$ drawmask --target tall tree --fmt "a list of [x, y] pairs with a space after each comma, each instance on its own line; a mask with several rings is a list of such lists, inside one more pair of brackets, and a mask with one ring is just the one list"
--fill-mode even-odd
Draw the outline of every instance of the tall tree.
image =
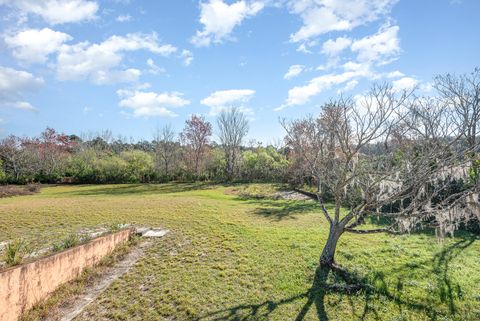
[[188, 119], [186, 120], [184, 129], [180, 135], [183, 142], [186, 144], [187, 148], [188, 160], [193, 171], [198, 178], [201, 168], [203, 164], [209, 141], [212, 134], [212, 125], [201, 116], [193, 115]]
[[245, 115], [237, 108], [233, 108], [227, 111], [225, 110], [221, 112], [217, 119], [217, 124], [219, 128], [219, 137], [225, 154], [226, 164], [226, 169], [225, 169], [228, 180], [232, 180], [235, 175], [237, 167], [237, 159], [240, 147], [244, 138], [247, 134], [249, 129], [248, 121]]
[[456, 124], [457, 129], [463, 134], [470, 148], [477, 145], [477, 139], [480, 129], [480, 68], [475, 68], [473, 72], [469, 74], [458, 75], [452, 74], [439, 75], [434, 78], [434, 86], [443, 99], [445, 103], [449, 105], [452, 112], [452, 119]]
[[170, 172], [173, 166], [173, 163], [175, 159], [177, 150], [175, 138], [175, 133], [170, 124], [166, 124], [161, 129], [157, 128], [154, 139], [156, 163], [160, 165], [163, 169], [164, 174], [168, 179], [170, 176]]
[[[461, 143], [461, 134], [449, 120], [443, 105], [432, 108], [427, 99], [421, 98], [414, 99], [410, 93], [394, 91], [390, 85], [373, 86], [369, 94], [360, 99], [339, 99], [324, 106], [314, 128], [308, 130], [308, 137], [321, 132], [317, 145], [320, 150], [315, 162], [307, 163], [311, 170], [316, 172], [325, 187], [316, 194], [321, 210], [330, 226], [328, 238], [319, 260], [322, 267], [335, 267], [335, 253], [338, 241], [343, 233], [403, 233], [418, 227], [421, 223], [434, 225], [441, 234], [453, 232], [459, 222], [471, 219], [479, 214], [478, 184], [469, 180], [469, 163], [468, 152], [473, 148]], [[371, 229], [361, 228], [369, 216], [384, 216], [391, 224], [386, 227]], [[298, 121], [286, 125], [287, 142], [297, 141]], [[462, 189], [444, 195], [457, 180], [463, 182]], [[333, 210], [327, 209], [325, 198], [327, 191], [332, 196], [334, 205]]]

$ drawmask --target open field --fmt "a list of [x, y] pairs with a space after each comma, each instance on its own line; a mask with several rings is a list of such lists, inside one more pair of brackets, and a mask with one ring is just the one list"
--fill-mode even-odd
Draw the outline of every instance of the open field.
[[[341, 238], [336, 258], [339, 263], [367, 280], [374, 290], [349, 294], [326, 291], [314, 276], [319, 255], [329, 227], [313, 201], [293, 201], [240, 197], [236, 191], [245, 187], [230, 187], [195, 184], [166, 184], [162, 185], [110, 185], [46, 187], [38, 194], [0, 199], [0, 241], [25, 238], [33, 250], [47, 247], [74, 232], [121, 222], [171, 229], [171, 233], [154, 245], [130, 272], [114, 282], [106, 292], [80, 316], [79, 320], [265, 320], [461, 320], [480, 320], [480, 239], [470, 234], [461, 233], [455, 238], [446, 239], [441, 245], [431, 234], [423, 233], [407, 236], [369, 235], [345, 235]], [[271, 184], [246, 188], [254, 192], [272, 190]]]

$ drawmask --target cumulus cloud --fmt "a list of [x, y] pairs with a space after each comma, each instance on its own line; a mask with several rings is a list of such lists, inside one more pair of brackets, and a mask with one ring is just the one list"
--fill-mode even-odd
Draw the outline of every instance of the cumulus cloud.
[[193, 54], [191, 51], [184, 49], [180, 55], [180, 58], [183, 59], [183, 64], [186, 66], [188, 66], [192, 63], [194, 59]]
[[276, 109], [278, 111], [283, 109], [286, 107], [296, 105], [302, 105], [310, 101], [311, 97], [317, 95], [326, 90], [330, 89], [334, 86], [348, 83], [346, 88], [356, 85], [356, 83], [352, 81], [359, 77], [367, 77], [371, 75], [370, 69], [362, 68], [358, 68], [355, 70], [348, 70], [338, 74], [332, 73], [313, 78], [305, 85], [301, 86], [297, 86], [289, 90], [287, 99], [285, 103]]
[[42, 78], [36, 77], [32, 74], [28, 72], [0, 66], [0, 105], [26, 110], [36, 110], [30, 103], [23, 101], [23, 97], [24, 93], [31, 92], [42, 86], [44, 82]]
[[322, 47], [322, 53], [323, 53], [329, 56], [335, 56], [350, 46], [352, 42], [352, 40], [348, 38], [344, 37], [340, 37], [334, 40], [330, 39], [325, 42]]
[[114, 19], [118, 22], [128, 22], [132, 20], [132, 16], [127, 14], [128, 15], [120, 15], [116, 17], [118, 18]]
[[169, 109], [172, 108], [184, 106], [190, 104], [190, 101], [184, 99], [182, 93], [174, 92], [157, 93], [151, 92], [124, 90], [118, 90], [117, 93], [121, 100], [119, 104], [120, 107], [126, 108], [131, 110], [134, 117], [150, 117], [154, 116], [165, 117], [174, 117], [178, 115]]
[[386, 77], [389, 78], [397, 78], [405, 76], [403, 73], [397, 70], [387, 73]]
[[[416, 85], [414, 78], [406, 77], [399, 71], [395, 71], [390, 73], [381, 73], [376, 71], [377, 66], [384, 65], [396, 59], [401, 51], [398, 36], [399, 26], [383, 26], [375, 34], [354, 40], [344, 37], [326, 41], [323, 45], [322, 52], [329, 57], [329, 62], [326, 66], [322, 66], [316, 70], [324, 70], [335, 67], [335, 71], [312, 79], [306, 84], [301, 86], [297, 86], [289, 90], [287, 99], [284, 104], [276, 109], [279, 110], [291, 105], [302, 105], [308, 103], [312, 97], [320, 93], [333, 87], [342, 85], [344, 86], [336, 91], [341, 92], [350, 90], [357, 86], [359, 79], [363, 78], [376, 79], [383, 77], [392, 78], [396, 78], [403, 77], [392, 84], [398, 88], [405, 88]], [[339, 58], [337, 54], [348, 48], [355, 54], [355, 58], [339, 66], [337, 63]]]
[[235, 27], [241, 24], [244, 19], [254, 16], [264, 8], [264, 4], [259, 1], [249, 2], [242, 0], [230, 4], [226, 3], [222, 0], [209, 0], [211, 1], [200, 3], [200, 22], [203, 26], [203, 30], [198, 30], [191, 40], [192, 43], [197, 46], [208, 46], [212, 43], [219, 43], [230, 38], [230, 35]]
[[390, 12], [392, 7], [399, 0], [360, 0], [356, 1], [344, 0], [306, 0], [300, 1], [290, 0], [289, 5], [291, 13], [298, 14], [302, 18], [303, 24], [301, 28], [290, 36], [291, 42], [303, 42], [331, 31], [347, 31], [376, 20]]
[[165, 69], [160, 67], [156, 65], [153, 59], [149, 58], [148, 60], [147, 58], [147, 65], [151, 68], [147, 71], [150, 73], [156, 75], [163, 73], [166, 73], [166, 71]]
[[284, 79], [290, 79], [296, 77], [302, 73], [305, 70], [305, 66], [303, 65], [293, 65], [291, 66], [290, 66], [287, 72], [284, 76]]
[[400, 48], [398, 36], [399, 26], [390, 26], [381, 29], [376, 34], [354, 41], [351, 46], [352, 51], [358, 54], [357, 59], [360, 61], [378, 61], [382, 63], [388, 62], [388, 59], [396, 55], [400, 52]]
[[418, 84], [419, 83], [417, 79], [410, 77], [403, 77], [399, 79], [392, 82], [392, 88], [394, 91], [413, 90]]
[[47, 28], [41, 29], [29, 29], [21, 31], [13, 35], [6, 35], [4, 38], [5, 43], [12, 51], [13, 56], [19, 60], [29, 63], [43, 63], [47, 61], [49, 55], [59, 50], [63, 43], [72, 39], [70, 35]]
[[124, 36], [112, 36], [103, 42], [98, 44], [92, 44], [88, 42], [83, 42], [72, 45], [62, 45], [58, 54], [56, 68], [56, 72], [58, 80], [77, 80], [88, 79], [96, 84], [103, 84], [117, 82], [127, 82], [136, 81], [141, 73], [138, 69], [117, 70], [123, 60], [122, 52], [135, 51], [143, 49], [163, 56], [167, 56], [177, 51], [177, 48], [169, 44], [160, 44], [155, 33], [151, 34], [145, 34], [135, 33]]
[[40, 16], [48, 23], [53, 25], [58, 24], [79, 22], [87, 20], [91, 20], [95, 18], [99, 7], [97, 1], [77, 0], [4, 0], [1, 4], [7, 5], [15, 8], [26, 14], [34, 14]]
[[246, 89], [232, 89], [230, 90], [216, 91], [207, 97], [201, 100], [201, 104], [205, 105], [210, 107], [210, 115], [214, 116], [218, 114], [224, 110], [234, 107], [238, 107], [241, 111], [247, 114], [253, 114], [253, 110], [245, 106], [246, 102], [247, 104], [256, 92], [254, 90]]

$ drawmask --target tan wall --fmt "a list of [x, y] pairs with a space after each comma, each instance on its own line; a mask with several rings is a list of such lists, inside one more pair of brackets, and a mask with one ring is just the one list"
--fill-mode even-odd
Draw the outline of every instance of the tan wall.
[[106, 255], [112, 252], [117, 245], [128, 240], [132, 232], [132, 229], [128, 229], [94, 239], [87, 243], [40, 259], [36, 261], [15, 267], [10, 268], [0, 272], [0, 321], [7, 321], [18, 320], [23, 312], [29, 309], [36, 303], [45, 298], [59, 286], [64, 283], [76, 279], [86, 267], [90, 267], [97, 263]]

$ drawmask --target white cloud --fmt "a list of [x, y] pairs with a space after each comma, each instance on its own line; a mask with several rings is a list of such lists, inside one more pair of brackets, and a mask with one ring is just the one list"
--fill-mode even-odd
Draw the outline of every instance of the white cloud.
[[41, 16], [46, 22], [53, 25], [58, 24], [77, 22], [94, 19], [99, 7], [97, 1], [77, 0], [5, 0], [7, 1], [0, 2], [0, 4], [5, 4], [16, 8], [26, 14], [33, 14]]
[[263, 3], [259, 1], [249, 2], [242, 0], [229, 4], [226, 3], [221, 0], [212, 0], [200, 4], [200, 22], [203, 26], [203, 30], [197, 30], [196, 35], [192, 37], [191, 42], [197, 46], [208, 46], [212, 43], [219, 43], [226, 39], [229, 39], [231, 33], [235, 27], [241, 24], [244, 19], [254, 16], [263, 9], [264, 5]]
[[27, 111], [34, 111], [38, 110], [29, 103], [24, 101], [19, 101], [14, 103], [11, 105], [15, 108]]
[[389, 78], [397, 78], [405, 76], [403, 73], [397, 70], [390, 72], [386, 75], [388, 79]]
[[118, 22], [128, 22], [132, 20], [132, 16], [127, 14], [125, 15], [120, 15], [116, 17], [118, 18], [114, 19]]
[[300, 44], [298, 48], [295, 50], [298, 52], [307, 53], [305, 54], [310, 54], [314, 53], [312, 51], [308, 49], [307, 45], [305, 43], [301, 43], [303, 44]]
[[222, 111], [234, 107], [239, 107], [241, 111], [247, 114], [252, 114], [253, 110], [244, 106], [251, 99], [255, 93], [255, 90], [245, 89], [233, 89], [231, 90], [215, 91], [210, 95], [202, 100], [201, 99], [201, 104], [205, 105], [210, 107], [210, 115], [214, 116], [218, 114]]
[[404, 77], [399, 79], [392, 82], [392, 89], [395, 91], [411, 90], [415, 88], [418, 84], [419, 83], [417, 79], [410, 77]]
[[358, 84], [359, 83], [358, 80], [352, 80], [348, 82], [342, 89], [338, 91], [339, 94], [343, 93], [347, 91], [349, 91], [355, 88]]
[[32, 74], [25, 71], [21, 71], [6, 67], [0, 67], [0, 105], [26, 110], [36, 110], [30, 103], [23, 101], [23, 94], [26, 92], [31, 92], [42, 86], [44, 82], [42, 78], [36, 77]]
[[183, 59], [183, 63], [185, 66], [189, 66], [192, 62], [194, 60], [193, 53], [191, 51], [184, 49], [179, 57]]
[[91, 75], [90, 79], [94, 84], [99, 85], [103, 85], [119, 83], [123, 83], [134, 82], [138, 80], [141, 74], [140, 70], [134, 68], [130, 68], [125, 70], [99, 70]]
[[43, 63], [47, 61], [48, 55], [58, 51], [63, 43], [72, 39], [70, 35], [47, 28], [40, 29], [30, 29], [21, 31], [14, 35], [8, 35], [3, 38], [6, 44], [12, 51], [14, 57], [22, 61], [29, 63]]
[[57, 59], [56, 72], [58, 80], [75, 80], [88, 79], [94, 83], [99, 84], [118, 82], [127, 82], [136, 81], [141, 73], [138, 69], [117, 70], [123, 60], [122, 52], [134, 51], [143, 49], [163, 56], [167, 56], [178, 50], [170, 44], [159, 44], [156, 34], [142, 34], [136, 33], [123, 36], [112, 36], [103, 42], [98, 44], [91, 44], [88, 42], [83, 42], [72, 45], [61, 45]]
[[166, 73], [166, 71], [165, 69], [158, 66], [157, 66], [153, 60], [154, 59], [149, 58], [148, 60], [147, 58], [147, 65], [151, 68], [147, 71], [150, 73], [156, 75], [163, 73]]
[[329, 56], [335, 56], [350, 46], [352, 42], [352, 40], [348, 38], [344, 37], [340, 37], [334, 40], [330, 39], [325, 42], [322, 47], [322, 53], [323, 53]]
[[351, 46], [351, 50], [357, 53], [357, 59], [360, 61], [366, 61], [370, 62], [377, 61], [381, 63], [389, 62], [388, 59], [400, 53], [400, 49], [398, 36], [399, 26], [391, 26], [380, 29], [376, 34], [354, 41]]
[[310, 101], [311, 97], [319, 94], [324, 91], [332, 88], [333, 86], [348, 83], [347, 86], [352, 86], [357, 84], [353, 81], [359, 77], [367, 77], [371, 75], [371, 72], [366, 68], [359, 68], [356, 70], [351, 70], [338, 74], [333, 73], [320, 76], [312, 79], [305, 86], [297, 86], [289, 90], [287, 99], [285, 103], [276, 109], [277, 111], [293, 105], [303, 105]]
[[168, 117], [174, 117], [178, 115], [168, 108], [179, 107], [190, 104], [190, 101], [183, 98], [183, 94], [176, 92], [170, 92], [161, 93], [124, 90], [118, 90], [117, 93], [121, 99], [119, 106], [126, 108], [131, 109], [134, 117], [149, 117], [153, 116]]
[[291, 66], [290, 66], [287, 72], [284, 76], [284, 79], [290, 79], [296, 77], [302, 73], [305, 70], [305, 66], [303, 65], [293, 65]]
[[303, 42], [331, 31], [344, 31], [349, 30], [376, 20], [390, 12], [392, 7], [398, 0], [359, 0], [355, 1], [347, 0], [301, 0], [303, 1], [290, 0], [289, 5], [291, 13], [298, 14], [302, 18], [303, 24], [301, 28], [295, 33], [291, 35], [290, 40], [293, 42]]

